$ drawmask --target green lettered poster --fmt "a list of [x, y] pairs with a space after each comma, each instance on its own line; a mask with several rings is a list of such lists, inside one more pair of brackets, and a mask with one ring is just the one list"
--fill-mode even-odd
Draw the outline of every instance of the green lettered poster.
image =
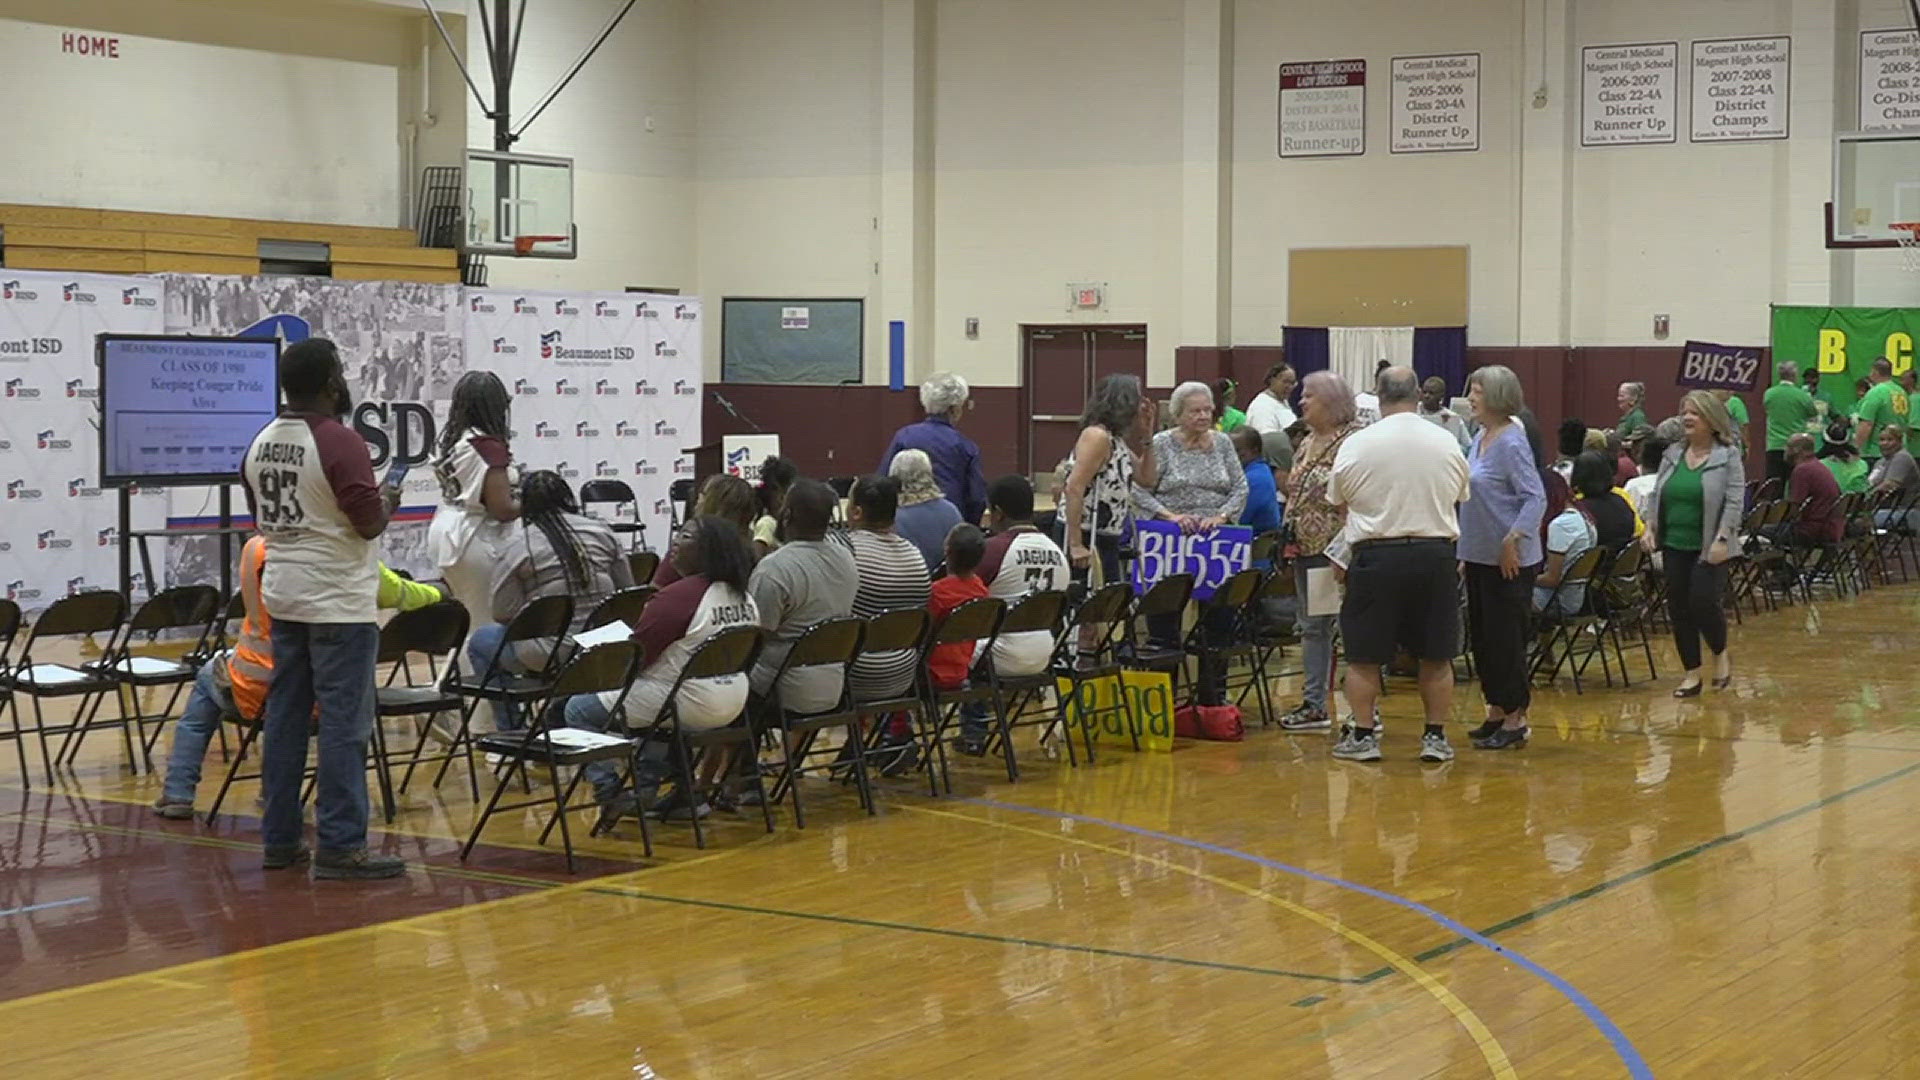
[[1841, 412], [1849, 412], [1857, 398], [1856, 382], [1869, 377], [1872, 361], [1883, 356], [1891, 362], [1896, 379], [1913, 366], [1915, 342], [1920, 339], [1920, 309], [1792, 306], [1776, 306], [1772, 310], [1771, 345], [1774, 365], [1789, 361], [1797, 363], [1803, 373], [1811, 367], [1821, 372], [1817, 395]]

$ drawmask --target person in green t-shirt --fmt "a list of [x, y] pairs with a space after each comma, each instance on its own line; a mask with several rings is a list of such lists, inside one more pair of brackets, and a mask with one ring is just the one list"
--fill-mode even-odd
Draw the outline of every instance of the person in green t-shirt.
[[1880, 455], [1876, 433], [1890, 423], [1907, 428], [1910, 405], [1906, 394], [1892, 378], [1892, 364], [1887, 358], [1874, 359], [1871, 369], [1870, 388], [1860, 402], [1855, 415], [1854, 445], [1868, 462], [1877, 461]]
[[1843, 494], [1863, 492], [1867, 491], [1870, 464], [1859, 456], [1844, 422], [1837, 422], [1825, 433], [1827, 457], [1820, 459], [1833, 474]]
[[1790, 361], [1778, 365], [1778, 383], [1763, 394], [1763, 411], [1766, 417], [1766, 453], [1768, 477], [1786, 480], [1792, 471], [1785, 454], [1786, 442], [1792, 435], [1804, 432], [1818, 418], [1818, 410], [1812, 395], [1799, 383], [1800, 375], [1797, 364]]
[[1220, 378], [1213, 385], [1219, 419], [1216, 429], [1229, 434], [1247, 423], [1246, 413], [1236, 408], [1237, 384], [1230, 378]]
[[1749, 422], [1749, 413], [1744, 401], [1735, 395], [1729, 389], [1711, 391], [1727, 410], [1737, 442], [1743, 450], [1746, 444], [1746, 428]]
[[1644, 409], [1645, 391], [1645, 384], [1640, 382], [1624, 382], [1617, 388], [1616, 403], [1623, 413], [1614, 430], [1623, 438], [1638, 428], [1647, 425], [1647, 417]]

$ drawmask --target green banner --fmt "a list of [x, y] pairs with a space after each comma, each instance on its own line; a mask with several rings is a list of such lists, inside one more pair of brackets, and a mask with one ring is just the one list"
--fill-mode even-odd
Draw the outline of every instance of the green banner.
[[1868, 378], [1873, 360], [1884, 356], [1891, 362], [1895, 379], [1913, 367], [1915, 343], [1920, 340], [1920, 309], [1794, 306], [1772, 307], [1771, 346], [1774, 365], [1793, 360], [1803, 372], [1811, 368], [1821, 373], [1816, 395], [1841, 412], [1850, 414], [1858, 395], [1855, 384]]

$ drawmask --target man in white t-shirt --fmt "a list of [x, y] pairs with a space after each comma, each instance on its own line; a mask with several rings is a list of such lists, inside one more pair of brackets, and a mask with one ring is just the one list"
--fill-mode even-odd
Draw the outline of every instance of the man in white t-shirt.
[[[284, 869], [313, 858], [315, 878], [388, 879], [404, 872], [404, 861], [367, 852], [366, 748], [374, 716], [374, 668], [379, 643], [375, 609], [380, 574], [373, 541], [384, 532], [399, 492], [376, 485], [366, 442], [341, 422], [352, 404], [334, 343], [316, 337], [287, 348], [278, 368], [286, 408], [255, 437], [242, 466], [245, 491], [268, 555], [259, 593], [272, 620], [273, 672], [262, 717], [263, 866]], [[304, 846], [301, 798], [309, 735], [316, 713], [319, 743], [314, 815], [317, 853]]]
[[1288, 402], [1297, 382], [1293, 368], [1282, 360], [1272, 365], [1267, 372], [1264, 389], [1249, 402], [1246, 411], [1246, 423], [1264, 435], [1285, 432], [1297, 422], [1297, 417]]
[[[975, 574], [987, 585], [989, 596], [1013, 604], [1033, 592], [1067, 590], [1072, 575], [1062, 548], [1033, 524], [1034, 492], [1031, 483], [1020, 475], [1009, 475], [996, 480], [989, 488], [988, 521], [993, 530]], [[1029, 676], [1045, 670], [1057, 645], [1055, 635], [1044, 630], [998, 636], [993, 644], [992, 657], [996, 672], [1002, 676]], [[974, 756], [984, 753], [989, 733], [985, 704], [975, 702], [962, 708], [958, 750]]]
[[1452, 700], [1452, 661], [1460, 646], [1456, 542], [1459, 535], [1457, 505], [1469, 499], [1469, 467], [1452, 435], [1416, 414], [1420, 383], [1410, 367], [1387, 367], [1376, 383], [1383, 414], [1381, 420], [1348, 438], [1339, 449], [1326, 490], [1329, 502], [1347, 507], [1347, 524], [1328, 557], [1346, 568], [1346, 589], [1339, 618], [1348, 666], [1345, 686], [1354, 723], [1333, 750], [1335, 758], [1373, 762], [1381, 759], [1374, 707], [1380, 692], [1380, 670], [1403, 647], [1419, 662], [1419, 686], [1426, 716], [1420, 759], [1440, 763], [1454, 757], [1443, 730]]

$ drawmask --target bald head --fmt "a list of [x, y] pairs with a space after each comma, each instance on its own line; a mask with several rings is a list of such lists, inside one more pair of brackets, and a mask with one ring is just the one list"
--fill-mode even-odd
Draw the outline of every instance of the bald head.
[[1817, 452], [1814, 438], [1810, 433], [1800, 432], [1789, 436], [1785, 446], [1785, 457], [1791, 462], [1797, 463], [1814, 458]]
[[1376, 394], [1379, 400], [1382, 415], [1408, 411], [1416, 405], [1420, 390], [1419, 378], [1410, 366], [1389, 366], [1379, 372], [1376, 382]]

